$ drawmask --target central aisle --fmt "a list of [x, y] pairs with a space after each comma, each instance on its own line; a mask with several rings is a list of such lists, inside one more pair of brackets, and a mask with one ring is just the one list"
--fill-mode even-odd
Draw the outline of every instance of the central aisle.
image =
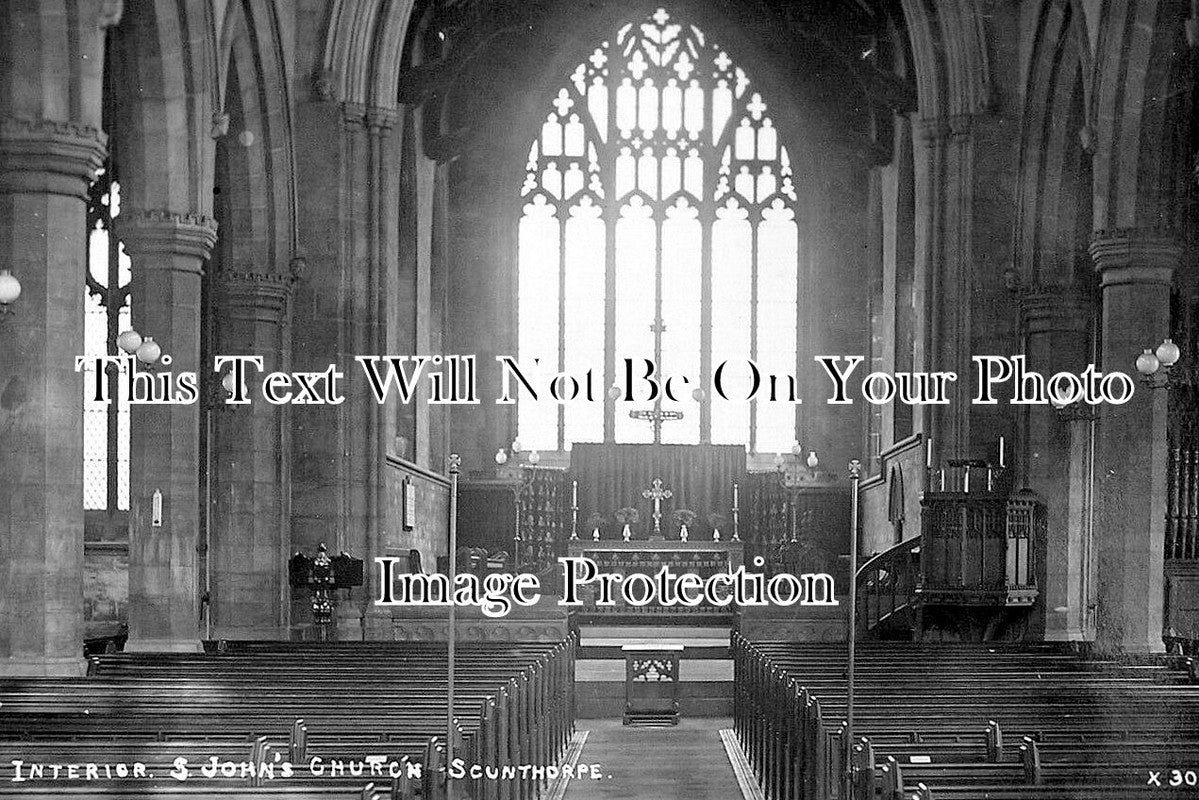
[[683, 718], [677, 727], [623, 727], [619, 721], [581, 720], [578, 729], [590, 731], [578, 760], [579, 764], [599, 764], [603, 777], [600, 781], [587, 778], [570, 781], [565, 793], [565, 800], [736, 800], [743, 796], [720, 735], [720, 728], [731, 728], [731, 720], [715, 718]]

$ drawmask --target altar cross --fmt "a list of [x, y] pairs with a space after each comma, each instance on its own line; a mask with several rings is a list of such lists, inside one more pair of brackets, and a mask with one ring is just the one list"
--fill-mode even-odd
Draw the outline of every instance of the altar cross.
[[651, 487], [643, 490], [642, 497], [653, 500], [654, 506], [652, 517], [654, 524], [654, 535], [661, 535], [661, 530], [660, 523], [662, 518], [661, 505], [661, 500], [671, 498], [673, 494], [672, 490], [663, 488], [662, 479], [656, 478], [651, 482]]
[[664, 410], [659, 407], [651, 409], [633, 410], [629, 411], [629, 418], [651, 422], [653, 429], [653, 444], [661, 444], [661, 426], [664, 421], [680, 420], [685, 416], [682, 411]]

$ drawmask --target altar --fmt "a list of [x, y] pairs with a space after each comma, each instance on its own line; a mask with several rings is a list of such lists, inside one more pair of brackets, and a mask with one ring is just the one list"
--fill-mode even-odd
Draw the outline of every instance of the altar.
[[[718, 572], [732, 572], [743, 566], [744, 550], [741, 541], [685, 541], [673, 540], [591, 541], [573, 540], [568, 543], [568, 554], [573, 557], [585, 557], [594, 561], [600, 571], [627, 574], [638, 573], [653, 576], [664, 566], [676, 573], [691, 572], [704, 579]], [[584, 594], [580, 622], [648, 624], [662, 623], [688, 625], [705, 624], [732, 624], [736, 614], [735, 607], [704, 604], [690, 607], [654, 605], [632, 606], [619, 601], [613, 606], [596, 606], [593, 595]]]

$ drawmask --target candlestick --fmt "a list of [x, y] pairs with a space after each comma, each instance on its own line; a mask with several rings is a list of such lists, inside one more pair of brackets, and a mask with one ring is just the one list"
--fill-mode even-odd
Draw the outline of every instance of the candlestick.
[[933, 457], [932, 444], [932, 439], [930, 437], [926, 439], [926, 469], [931, 469]]
[[572, 484], [572, 506], [577, 507], [578, 499], [577, 495], [578, 485], [578, 481], [573, 479]]
[[733, 511], [737, 510], [739, 506], [739, 487], [737, 483], [733, 483]]
[[998, 461], [1001, 468], [1005, 467], [1005, 438], [1001, 435], [998, 441]]

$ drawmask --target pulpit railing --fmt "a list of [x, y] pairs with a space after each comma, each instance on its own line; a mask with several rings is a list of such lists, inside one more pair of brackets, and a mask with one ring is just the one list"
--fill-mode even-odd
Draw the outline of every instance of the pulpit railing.
[[858, 571], [856, 580], [857, 602], [857, 624], [860, 629], [871, 630], [914, 605], [920, 578], [921, 537], [917, 536], [900, 543], [869, 559]]

